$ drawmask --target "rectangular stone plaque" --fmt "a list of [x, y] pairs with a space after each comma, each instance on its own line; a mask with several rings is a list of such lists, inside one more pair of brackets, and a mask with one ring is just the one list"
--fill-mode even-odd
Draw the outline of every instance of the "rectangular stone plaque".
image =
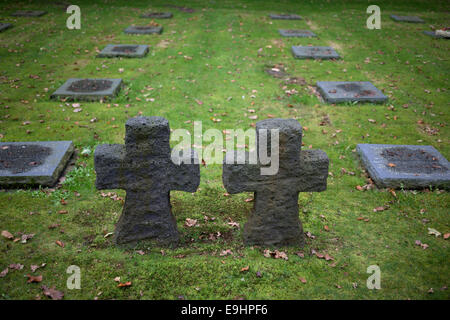
[[301, 30], [283, 29], [279, 29], [280, 36], [281, 35], [285, 37], [316, 37], [316, 34], [311, 31], [307, 30]]
[[53, 99], [60, 98], [70, 100], [81, 100], [92, 101], [111, 98], [115, 97], [120, 88], [122, 83], [122, 79], [88, 79], [72, 78], [69, 79], [49, 97]]
[[333, 48], [324, 46], [292, 46], [292, 51], [295, 58], [302, 59], [306, 59], [310, 58], [315, 59], [339, 59], [340, 57], [339, 55]]
[[124, 33], [129, 34], [161, 34], [163, 29], [163, 27], [161, 26], [156, 27], [152, 26], [130, 26], [124, 30]]
[[385, 188], [402, 188], [415, 189], [426, 188], [431, 186], [440, 188], [449, 189], [450, 185], [450, 164], [433, 146], [405, 145], [371, 144], [357, 144], [357, 151], [361, 158], [363, 164], [370, 176], [377, 186]]
[[318, 81], [316, 84], [324, 100], [330, 103], [359, 102], [384, 103], [389, 99], [383, 93], [369, 82], [356, 81], [354, 82], [326, 81]]
[[439, 39], [450, 39], [450, 38], [439, 35], [438, 35], [433, 31], [423, 31], [423, 33], [434, 38]]
[[98, 57], [121, 57], [142, 58], [147, 54], [149, 50], [149, 45], [142, 45], [122, 44], [118, 45], [108, 44], [98, 55]]
[[19, 185], [32, 185], [53, 186], [57, 181], [68, 162], [74, 150], [73, 145], [71, 141], [38, 141], [36, 142], [0, 142], [0, 185], [3, 187], [11, 187]]
[[45, 15], [47, 12], [48, 11], [34, 10], [19, 10], [11, 14], [11, 16], [20, 17], [37, 17]]
[[141, 15], [141, 18], [161, 19], [168, 19], [173, 17], [173, 14], [169, 12], [149, 12], [151, 13], [146, 13]]
[[392, 14], [391, 17], [392, 19], [398, 22], [402, 22], [417, 23], [424, 23], [424, 20], [416, 16], [400, 16]]
[[10, 23], [0, 23], [0, 32], [1, 32], [7, 29], [12, 27], [12, 24]]
[[269, 16], [271, 19], [288, 20], [301, 20], [302, 18], [301, 16], [294, 14], [269, 14]]

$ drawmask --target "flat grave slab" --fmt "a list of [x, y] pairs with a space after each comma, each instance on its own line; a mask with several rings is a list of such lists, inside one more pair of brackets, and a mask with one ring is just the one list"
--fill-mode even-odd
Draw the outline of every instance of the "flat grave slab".
[[124, 30], [124, 33], [129, 34], [161, 34], [163, 29], [163, 27], [161, 26], [130, 26]]
[[311, 31], [307, 30], [302, 30], [284, 29], [279, 29], [280, 36], [281, 35], [285, 37], [316, 37], [316, 34]]
[[0, 142], [0, 186], [5, 187], [12, 187], [20, 185], [35, 186], [35, 185], [48, 186], [53, 186], [57, 181], [60, 175], [63, 171], [75, 149], [71, 141], [38, 141], [36, 142]]
[[149, 46], [147, 45], [120, 44], [118, 45], [109, 44], [96, 56], [101, 57], [122, 57], [139, 58], [143, 57], [147, 54], [149, 50]]
[[60, 98], [70, 100], [83, 100], [92, 101], [110, 98], [114, 97], [120, 89], [122, 83], [122, 79], [90, 79], [72, 78], [69, 79], [49, 97], [53, 99]]
[[11, 14], [11, 16], [20, 17], [39, 17], [44, 15], [48, 12], [47, 11], [35, 10], [19, 10]]
[[141, 18], [161, 19], [168, 19], [173, 17], [173, 14], [169, 12], [148, 12], [150, 13], [145, 13], [141, 15]]
[[450, 164], [434, 147], [430, 146], [408, 145], [368, 144], [357, 144], [357, 151], [361, 158], [363, 164], [370, 176], [377, 186], [389, 188], [401, 188], [414, 189], [427, 188], [431, 186], [440, 188], [449, 189], [450, 185]]
[[339, 55], [333, 48], [324, 46], [292, 46], [292, 51], [295, 58], [302, 59], [306, 59], [310, 58], [315, 59], [339, 59], [340, 57]]
[[302, 17], [296, 14], [269, 14], [269, 16], [271, 19], [288, 20], [301, 20], [302, 18]]
[[441, 35], [436, 34], [435, 31], [423, 31], [423, 33], [434, 38], [439, 39], [450, 39], [449, 37], [445, 37]]
[[424, 23], [424, 20], [416, 16], [400, 16], [392, 14], [391, 17], [394, 20], [398, 22], [419, 23]]
[[382, 92], [369, 82], [356, 81], [354, 82], [328, 81], [318, 81], [316, 84], [324, 100], [330, 103], [357, 102], [355, 101], [361, 102], [384, 103], [389, 99]]
[[12, 24], [10, 23], [0, 23], [0, 32], [1, 32], [12, 27]]

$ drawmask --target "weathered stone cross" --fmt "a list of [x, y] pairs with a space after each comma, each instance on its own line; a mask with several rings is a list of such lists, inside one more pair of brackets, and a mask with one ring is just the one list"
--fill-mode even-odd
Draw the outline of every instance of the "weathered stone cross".
[[258, 155], [262, 144], [261, 131], [268, 130], [266, 143], [271, 151], [270, 129], [279, 129], [279, 169], [276, 175], [262, 175], [260, 170], [263, 166], [258, 156], [258, 164], [249, 164], [249, 153], [245, 154], [245, 162], [235, 163], [239, 156], [236, 151], [227, 152], [223, 167], [223, 183], [229, 193], [254, 192], [254, 207], [248, 221], [244, 227], [244, 242], [248, 245], [257, 245], [280, 246], [289, 245], [304, 246], [304, 237], [302, 227], [299, 217], [298, 196], [299, 192], [325, 191], [326, 187], [329, 160], [325, 152], [318, 150], [311, 150], [301, 151], [302, 137], [302, 127], [295, 119], [268, 119], [256, 123], [256, 140]]
[[154, 240], [164, 244], [177, 242], [179, 238], [175, 219], [171, 211], [170, 196], [170, 190], [177, 190], [195, 193], [200, 181], [199, 168], [197, 157], [193, 150], [188, 154], [180, 154], [172, 160], [169, 142], [170, 136], [169, 122], [164, 118], [160, 117], [138, 117], [129, 119], [126, 123], [125, 145], [115, 144], [98, 146], [95, 151], [96, 188], [101, 189], [126, 189], [126, 198], [122, 214], [116, 226], [114, 237], [115, 242], [119, 244], [146, 239]]

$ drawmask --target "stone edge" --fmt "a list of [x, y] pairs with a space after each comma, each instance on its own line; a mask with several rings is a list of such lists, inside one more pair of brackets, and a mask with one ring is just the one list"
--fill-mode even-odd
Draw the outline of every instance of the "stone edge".
[[[29, 186], [33, 186], [38, 185], [50, 187], [54, 185], [57, 181], [59, 177], [69, 162], [71, 157], [74, 152], [74, 146], [72, 141], [39, 141], [33, 142], [29, 142], [17, 142], [19, 143], [32, 144], [37, 142], [42, 143], [50, 143], [52, 142], [63, 143], [67, 142], [68, 143], [66, 148], [57, 164], [53, 169], [51, 175], [31, 176], [21, 175], [23, 176], [8, 176], [6, 175], [0, 176], [0, 187], [12, 187], [24, 185]], [[13, 143], [11, 142], [1, 142], [4, 143]], [[32, 182], [29, 182], [31, 178]], [[7, 180], [6, 182], [2, 180]]]

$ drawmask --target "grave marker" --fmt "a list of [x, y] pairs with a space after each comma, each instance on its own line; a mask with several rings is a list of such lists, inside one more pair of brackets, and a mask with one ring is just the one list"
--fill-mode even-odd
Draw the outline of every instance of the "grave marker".
[[302, 18], [301, 16], [294, 14], [269, 14], [269, 16], [271, 19], [288, 20], [301, 20]]
[[161, 117], [138, 117], [127, 120], [126, 125], [125, 144], [99, 145], [95, 151], [96, 188], [101, 189], [126, 189], [126, 198], [122, 214], [117, 224], [114, 236], [115, 242], [119, 244], [148, 239], [163, 243], [175, 243], [179, 238], [175, 219], [171, 211], [170, 196], [170, 190], [176, 190], [190, 192], [195, 192], [200, 182], [199, 166], [197, 156], [193, 150], [188, 154], [176, 156], [172, 162], [169, 142], [170, 130], [168, 121]]
[[424, 23], [424, 20], [416, 16], [400, 16], [392, 14], [391, 17], [394, 20], [398, 22], [419, 23]]
[[71, 141], [37, 141], [35, 142], [0, 142], [0, 185], [4, 187], [11, 187], [24, 185], [29, 186], [53, 186], [57, 181], [67, 164], [74, 150], [73, 145]]
[[279, 34], [285, 37], [316, 37], [316, 34], [311, 31], [307, 30], [303, 30], [285, 29], [279, 29]]
[[358, 82], [322, 81], [316, 82], [316, 84], [321, 95], [326, 102], [332, 103], [355, 102], [360, 102], [383, 103], [389, 99], [370, 82]]
[[295, 58], [302, 59], [306, 59], [310, 58], [315, 59], [339, 59], [340, 57], [339, 55], [333, 48], [324, 46], [292, 46], [292, 51]]
[[48, 12], [47, 11], [33, 10], [19, 10], [11, 14], [11, 16], [20, 17], [39, 17], [44, 15]]
[[[227, 152], [223, 166], [223, 183], [228, 192], [232, 194], [243, 192], [254, 192], [254, 207], [248, 221], [244, 227], [244, 242], [248, 245], [263, 245], [275, 246], [294, 245], [303, 246], [304, 242], [303, 230], [299, 217], [298, 196], [299, 192], [325, 191], [326, 187], [329, 160], [326, 154], [320, 150], [301, 150], [302, 140], [302, 127], [295, 119], [267, 119], [256, 123], [257, 141], [258, 151], [262, 146], [260, 131], [279, 129], [279, 171], [274, 175], [261, 175], [261, 170], [263, 166], [258, 159], [258, 164], [249, 164], [249, 154], [245, 152], [245, 159], [240, 158], [239, 152], [233, 151]], [[272, 150], [269, 137], [268, 146], [268, 150]], [[266, 133], [270, 137], [271, 133]]]
[[434, 38], [439, 39], [450, 39], [450, 37], [446, 37], [442, 35], [436, 34], [436, 32], [434, 31], [423, 31], [423, 33]]
[[168, 19], [173, 17], [173, 14], [169, 12], [149, 12], [151, 13], [146, 13], [141, 15], [141, 18], [161, 19]]
[[163, 29], [163, 27], [161, 26], [130, 26], [124, 30], [124, 33], [129, 34], [161, 34]]
[[121, 57], [140, 58], [145, 57], [149, 50], [149, 45], [132, 45], [122, 44], [118, 45], [108, 44], [98, 55], [98, 57]]
[[426, 188], [430, 186], [449, 189], [450, 185], [450, 164], [433, 146], [405, 145], [371, 144], [357, 144], [357, 151], [361, 158], [363, 164], [370, 176], [377, 186], [384, 188], [402, 188], [413, 189]]
[[53, 99], [60, 98], [70, 100], [85, 100], [90, 101], [106, 99], [114, 97], [120, 89], [122, 83], [122, 79], [90, 79], [73, 78], [69, 79], [49, 97]]
[[12, 24], [10, 23], [0, 23], [0, 32], [5, 31], [7, 29], [8, 29], [12, 27]]

